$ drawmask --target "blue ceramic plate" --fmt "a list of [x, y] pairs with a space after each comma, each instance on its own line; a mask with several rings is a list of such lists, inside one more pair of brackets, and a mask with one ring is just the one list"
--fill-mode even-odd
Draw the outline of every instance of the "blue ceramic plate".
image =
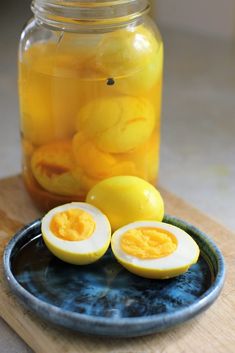
[[42, 239], [40, 229], [41, 223], [39, 219], [18, 232], [5, 249], [4, 258], [4, 268], [6, 277], [12, 290], [23, 302], [25, 306], [29, 308], [39, 316], [55, 324], [85, 333], [108, 336], [125, 337], [132, 337], [159, 332], [186, 321], [208, 308], [218, 296], [222, 288], [225, 275], [225, 268], [222, 254], [215, 244], [204, 234], [193, 226], [173, 217], [166, 216], [164, 221], [177, 226], [185, 230], [193, 237], [200, 247], [201, 253], [199, 261], [186, 273], [176, 278], [167, 280], [149, 280], [131, 274], [117, 263], [110, 250], [102, 259], [92, 265], [79, 267], [67, 264], [57, 259], [47, 250]]

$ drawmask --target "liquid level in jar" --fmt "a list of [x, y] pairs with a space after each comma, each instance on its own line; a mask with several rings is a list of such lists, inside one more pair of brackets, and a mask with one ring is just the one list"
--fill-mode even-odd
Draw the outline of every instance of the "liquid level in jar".
[[45, 210], [67, 201], [76, 200], [82, 201], [91, 187], [101, 180], [116, 175], [135, 175], [155, 184], [158, 171], [158, 160], [159, 156], [162, 58], [162, 47], [161, 43], [140, 61], [140, 65], [124, 65], [120, 65], [121, 58], [115, 57], [115, 51], [108, 46], [102, 45], [103, 51], [95, 52], [93, 47], [75, 49], [68, 40], [66, 45], [59, 46], [54, 43], [38, 43], [29, 48], [24, 54], [20, 64], [20, 78], [19, 83], [21, 115], [21, 129], [23, 157], [23, 174], [25, 182], [30, 193], [39, 206]]

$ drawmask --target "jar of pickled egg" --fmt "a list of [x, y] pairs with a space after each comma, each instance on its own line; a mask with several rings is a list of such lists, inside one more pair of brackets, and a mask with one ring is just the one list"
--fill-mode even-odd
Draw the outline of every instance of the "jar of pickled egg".
[[28, 191], [40, 208], [46, 210], [59, 204], [71, 201], [83, 201], [88, 191], [99, 181], [116, 175], [135, 175], [155, 184], [158, 172], [159, 156], [161, 102], [163, 61], [163, 44], [158, 29], [148, 15], [149, 3], [145, 0], [80, 0], [35, 0], [32, 4], [33, 17], [22, 32], [19, 53], [19, 88], [22, 144], [23, 156], [23, 176]]

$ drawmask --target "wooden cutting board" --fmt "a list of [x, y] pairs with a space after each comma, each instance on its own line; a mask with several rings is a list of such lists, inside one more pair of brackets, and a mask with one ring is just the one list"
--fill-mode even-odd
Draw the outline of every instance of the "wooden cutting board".
[[[221, 295], [214, 305], [204, 313], [187, 323], [168, 332], [141, 338], [127, 339], [108, 339], [85, 336], [77, 333], [73, 334], [66, 330], [54, 328], [36, 317], [27, 310], [25, 310], [10, 291], [3, 277], [2, 262], [0, 262], [0, 313], [2, 317], [27, 343], [36, 353], [156, 353], [160, 352], [169, 353], [223, 353], [235, 353], [235, 235], [187, 204], [182, 200], [162, 189], [162, 193], [165, 200], [167, 213], [180, 217], [197, 226], [210, 235], [222, 250], [226, 260], [227, 268], [226, 284]], [[15, 232], [25, 224], [40, 216], [39, 212], [34, 207], [25, 191], [20, 176], [0, 180], [0, 245], [1, 259], [5, 245]]]

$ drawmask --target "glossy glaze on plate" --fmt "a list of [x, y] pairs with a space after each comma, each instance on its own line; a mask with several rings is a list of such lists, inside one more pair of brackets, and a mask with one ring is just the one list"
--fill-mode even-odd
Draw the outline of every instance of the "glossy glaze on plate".
[[16, 294], [23, 300], [25, 305], [29, 307], [42, 317], [54, 323], [83, 332], [104, 335], [124, 337], [142, 335], [160, 331], [185, 321], [208, 307], [216, 298], [221, 290], [224, 278], [224, 265], [222, 256], [217, 247], [207, 237], [194, 227], [172, 217], [166, 217], [165, 221], [179, 226], [190, 233], [198, 243], [201, 250], [201, 255], [198, 263], [192, 266], [188, 272], [173, 279], [165, 280], [149, 280], [131, 274], [117, 263], [110, 250], [103, 258], [94, 264], [82, 267], [66, 264], [56, 258], [47, 250], [40, 235], [40, 220], [34, 223], [17, 234], [8, 246], [5, 253], [4, 262], [5, 269], [10, 285]]

